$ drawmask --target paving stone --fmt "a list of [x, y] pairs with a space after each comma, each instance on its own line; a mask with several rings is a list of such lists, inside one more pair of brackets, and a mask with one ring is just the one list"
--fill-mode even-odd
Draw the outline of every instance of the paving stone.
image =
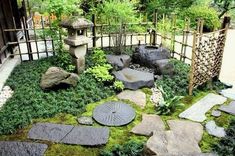
[[203, 127], [201, 124], [192, 122], [191, 121], [175, 120], [171, 120], [167, 122], [169, 126], [170, 130], [166, 131], [154, 131], [153, 136], [151, 136], [147, 142], [145, 150], [149, 155], [170, 156], [186, 156], [197, 155], [202, 154], [199, 146], [198, 145], [202, 137], [203, 133]]
[[103, 145], [107, 143], [108, 142], [109, 134], [109, 129], [104, 127], [100, 128], [101, 127], [82, 126], [77, 126], [60, 142], [67, 144], [83, 145], [90, 146], [94, 146]]
[[124, 68], [123, 70], [112, 73], [115, 75], [116, 79], [122, 81], [124, 84], [125, 88], [131, 89], [132, 90], [136, 90], [143, 87], [153, 87], [154, 85], [154, 74], [152, 73], [144, 72], [136, 70], [135, 70], [128, 68]]
[[225, 89], [220, 91], [220, 94], [224, 96], [233, 100], [235, 100], [235, 89], [233, 88], [228, 88], [230, 89]]
[[28, 134], [28, 138], [33, 139], [46, 140], [48, 141], [59, 142], [75, 127], [71, 125], [54, 124], [52, 123], [36, 123], [38, 124], [34, 124], [32, 128], [30, 130]]
[[185, 118], [194, 121], [199, 122], [203, 122], [206, 118], [205, 113], [210, 110], [210, 109], [216, 105], [220, 105], [224, 103], [227, 99], [225, 97], [211, 93], [210, 93], [200, 100], [194, 104], [189, 108], [183, 112], [178, 116], [181, 118]]
[[235, 101], [233, 101], [228, 105], [223, 105], [218, 109], [220, 110], [230, 114], [235, 115]]
[[152, 93], [150, 100], [151, 100], [156, 107], [158, 107], [159, 103], [163, 98], [163, 96], [160, 90], [156, 87], [151, 89]]
[[129, 105], [122, 102], [116, 102], [112, 101], [114, 102], [107, 102], [103, 104], [96, 107], [93, 112], [93, 118], [99, 123], [103, 125], [110, 126], [120, 126], [125, 125], [129, 123], [134, 120], [135, 116], [135, 110], [130, 106]]
[[88, 125], [93, 125], [93, 122], [92, 117], [91, 117], [84, 116], [80, 117], [77, 119], [79, 124]]
[[43, 156], [48, 147], [46, 144], [35, 143], [25, 142], [6, 141], [0, 141], [0, 156]]
[[124, 100], [128, 100], [135, 103], [136, 104], [142, 108], [144, 108], [146, 104], [146, 96], [144, 92], [143, 94], [143, 92], [139, 90], [135, 91], [126, 90], [117, 95], [118, 98]]
[[211, 114], [212, 116], [217, 117], [221, 116], [221, 111], [215, 110], [213, 110]]
[[215, 122], [216, 121], [211, 120], [213, 121], [208, 121], [205, 126], [206, 127], [206, 131], [211, 135], [218, 137], [224, 137], [226, 135], [225, 131], [223, 127], [218, 127]]
[[161, 119], [160, 116], [156, 115], [153, 115], [143, 114], [142, 118], [142, 122], [134, 127], [131, 131], [132, 133], [140, 135], [150, 136], [152, 135], [154, 131], [164, 131], [165, 127], [164, 123]]

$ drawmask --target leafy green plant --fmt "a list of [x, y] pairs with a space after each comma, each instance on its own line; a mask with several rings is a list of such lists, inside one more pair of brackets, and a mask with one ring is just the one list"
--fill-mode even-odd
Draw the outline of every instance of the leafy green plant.
[[110, 64], [103, 64], [105, 65], [100, 66], [102, 65], [99, 65], [92, 67], [88, 69], [87, 69], [85, 73], [88, 73], [95, 77], [97, 81], [102, 82], [109, 82], [113, 80], [114, 78], [111, 74], [110, 76], [109, 70], [113, 68], [112, 67]]
[[56, 66], [58, 66], [70, 72], [74, 72], [76, 67], [72, 64], [72, 58], [68, 51], [63, 49], [63, 50], [58, 51], [58, 52], [55, 58], [56, 59], [55, 63], [56, 61]]
[[163, 90], [168, 94], [168, 98], [172, 98], [175, 96], [184, 96], [188, 94], [189, 75], [190, 67], [190, 66], [186, 64], [181, 61], [175, 59], [171, 59], [173, 60], [170, 60], [170, 64], [172, 64], [174, 68], [174, 73], [172, 76], [168, 75], [163, 75], [163, 78], [160, 80], [158, 80], [155, 82], [156, 86], [162, 86]]
[[162, 92], [163, 98], [160, 100], [159, 105], [157, 108], [157, 114], [164, 115], [168, 115], [172, 113], [178, 108], [180, 108], [184, 106], [184, 104], [179, 101], [182, 99], [182, 96], [175, 96], [172, 98], [169, 97], [169, 94], [166, 93], [162, 88], [163, 87], [159, 87], [159, 90]]
[[118, 91], [122, 91], [124, 88], [125, 87], [122, 81], [117, 81], [117, 79], [114, 83], [114, 89]]
[[45, 92], [41, 89], [39, 85], [42, 73], [45, 73], [48, 68], [52, 66], [55, 66], [57, 62], [55, 57], [50, 57], [50, 58], [38, 60], [37, 61], [25, 62], [16, 67], [5, 84], [10, 86], [14, 91], [13, 95], [2, 108], [0, 112], [0, 135], [5, 134], [14, 133], [17, 129], [22, 128], [26, 126], [31, 123], [33, 119], [40, 118], [45, 118], [52, 117], [59, 113], [66, 113], [70, 114], [77, 115], [82, 111], [84, 106], [90, 103], [92, 103], [108, 97], [114, 94], [114, 91], [109, 87], [103, 85], [103, 83], [97, 82], [91, 75], [87, 74], [81, 74], [79, 82], [77, 86], [66, 89], [55, 91]]
[[106, 56], [104, 51], [100, 49], [95, 49], [94, 48], [93, 53], [91, 56], [91, 61], [92, 61], [94, 66], [99, 65], [103, 65], [107, 63], [107, 61]]
[[234, 156], [235, 150], [235, 119], [233, 119], [230, 124], [229, 128], [226, 131], [226, 136], [220, 140], [219, 144], [215, 144], [213, 148], [214, 151], [221, 156]]
[[189, 8], [181, 13], [181, 17], [183, 18], [187, 17], [191, 20], [192, 26], [196, 27], [197, 23], [197, 19], [203, 19], [204, 21], [204, 31], [212, 31], [220, 27], [220, 20], [219, 20], [217, 11], [213, 8], [205, 6], [196, 5]]
[[101, 156], [139, 156], [143, 155], [144, 145], [142, 142], [137, 142], [133, 140], [131, 140], [129, 141], [123, 145], [119, 145], [119, 144], [113, 146], [111, 150], [106, 150], [101, 152], [100, 155]]

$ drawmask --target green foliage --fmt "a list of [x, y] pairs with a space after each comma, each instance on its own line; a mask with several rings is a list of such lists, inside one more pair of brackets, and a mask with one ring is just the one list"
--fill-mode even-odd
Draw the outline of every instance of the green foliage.
[[213, 0], [213, 3], [216, 8], [218, 8], [219, 12], [220, 10], [219, 18], [220, 18], [225, 14], [230, 11], [235, 9], [235, 0]]
[[114, 78], [111, 74], [110, 76], [109, 70], [113, 69], [111, 68], [113, 67], [109, 64], [105, 64], [103, 65], [98, 65], [90, 68], [86, 70], [86, 73], [88, 73], [95, 77], [96, 80], [100, 82], [109, 82], [113, 80]]
[[147, 11], [149, 14], [153, 14], [154, 10], [157, 9], [158, 14], [162, 15], [163, 14], [169, 15], [174, 12], [175, 13], [177, 13], [189, 7], [193, 4], [194, 0], [152, 0], [148, 3], [147, 4]]
[[93, 53], [91, 56], [91, 60], [93, 64], [93, 66], [99, 65], [103, 65], [107, 63], [106, 55], [104, 51], [100, 49], [95, 49], [94, 48]]
[[229, 127], [226, 131], [226, 136], [220, 140], [219, 144], [215, 144], [213, 150], [219, 154], [221, 156], [234, 156], [235, 150], [235, 120], [232, 120]]
[[54, 62], [56, 62], [56, 66], [60, 67], [70, 72], [74, 72], [76, 67], [72, 64], [72, 58], [68, 51], [63, 49], [63, 50], [57, 52], [57, 55], [55, 57], [56, 61]]
[[219, 20], [217, 11], [214, 8], [205, 6], [195, 5], [197, 6], [193, 6], [184, 11], [180, 14], [182, 18], [188, 17], [191, 21], [192, 26], [195, 27], [196, 27], [197, 23], [196, 19], [203, 19], [204, 21], [204, 30], [207, 31], [212, 31], [220, 27], [220, 20]]
[[159, 105], [157, 108], [157, 114], [164, 115], [169, 115], [174, 112], [177, 108], [180, 108], [184, 106], [185, 105], [180, 102], [180, 100], [184, 97], [180, 96], [175, 96], [172, 98], [168, 97], [171, 96], [165, 92], [162, 88], [163, 87], [159, 87], [159, 89], [161, 92], [163, 96], [164, 97], [160, 100]]
[[190, 66], [178, 60], [174, 59], [173, 58], [170, 62], [174, 67], [174, 74], [173, 76], [167, 75], [163, 75], [163, 79], [162, 80], [158, 80], [154, 83], [156, 83], [156, 86], [162, 86], [163, 90], [168, 94], [168, 98], [172, 98], [175, 96], [183, 96], [187, 95], [188, 91], [188, 89], [189, 77], [188, 77], [190, 69]]
[[105, 150], [100, 153], [101, 156], [141, 156], [143, 153], [144, 148], [144, 144], [142, 142], [138, 142], [131, 140], [126, 143], [122, 145], [117, 144], [113, 146], [111, 150], [109, 151], [110, 150]]
[[92, 102], [98, 101], [114, 94], [111, 88], [105, 87], [102, 83], [98, 82], [91, 76], [87, 74], [81, 74], [79, 82], [77, 86], [66, 89], [55, 91], [45, 92], [41, 89], [39, 85], [41, 76], [49, 67], [54, 66], [56, 62], [55, 58], [51, 57], [51, 58], [35, 61], [23, 63], [15, 68], [13, 72], [7, 81], [6, 85], [9, 85], [14, 91], [12, 98], [8, 100], [1, 110], [0, 113], [0, 134], [14, 133], [16, 129], [24, 127], [32, 122], [32, 119], [41, 118], [46, 118], [51, 117], [59, 113], [67, 113], [75, 115], [82, 111], [84, 106]]
[[122, 81], [117, 81], [117, 79], [114, 83], [114, 89], [118, 91], [122, 91], [124, 88], [125, 87]]

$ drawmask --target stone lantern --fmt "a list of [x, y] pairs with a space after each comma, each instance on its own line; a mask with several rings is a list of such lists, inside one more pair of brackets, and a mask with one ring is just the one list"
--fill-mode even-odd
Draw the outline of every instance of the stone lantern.
[[78, 73], [79, 74], [84, 71], [85, 67], [85, 57], [87, 50], [87, 45], [90, 41], [91, 43], [91, 39], [87, 37], [87, 29], [94, 25], [89, 21], [87, 19], [76, 17], [71, 17], [73, 18], [66, 19], [62, 21], [60, 25], [63, 27], [68, 29], [68, 38], [67, 38], [63, 41], [70, 46], [69, 51], [73, 59], [73, 62], [77, 69]]

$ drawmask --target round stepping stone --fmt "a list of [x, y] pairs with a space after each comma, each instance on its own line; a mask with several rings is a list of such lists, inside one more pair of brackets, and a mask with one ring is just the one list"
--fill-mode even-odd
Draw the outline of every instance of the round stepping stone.
[[211, 114], [212, 116], [217, 117], [221, 116], [221, 112], [216, 110], [213, 110]]
[[109, 102], [105, 103], [96, 107], [93, 112], [93, 118], [99, 123], [103, 125], [110, 126], [119, 126], [126, 125], [132, 121], [135, 117], [135, 110], [130, 106], [124, 103], [120, 102]]

